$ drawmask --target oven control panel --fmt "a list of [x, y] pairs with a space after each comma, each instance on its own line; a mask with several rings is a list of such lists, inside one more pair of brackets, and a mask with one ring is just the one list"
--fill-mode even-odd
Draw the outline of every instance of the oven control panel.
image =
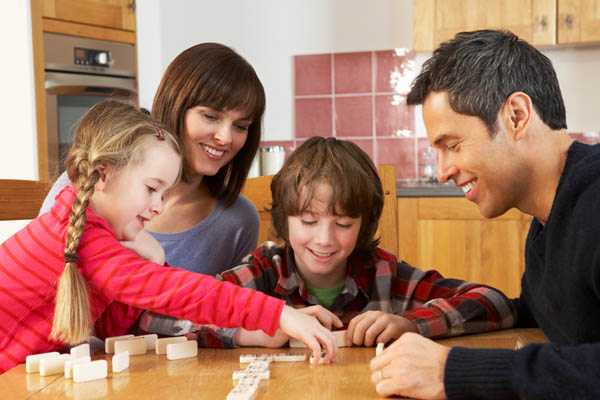
[[105, 50], [98, 50], [75, 47], [74, 50], [74, 63], [78, 65], [96, 66], [103, 67], [110, 67], [111, 61], [110, 52]]

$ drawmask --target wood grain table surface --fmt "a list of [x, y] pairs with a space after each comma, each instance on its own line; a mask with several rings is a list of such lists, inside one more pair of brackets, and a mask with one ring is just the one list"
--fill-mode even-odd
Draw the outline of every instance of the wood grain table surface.
[[[111, 356], [100, 350], [92, 355], [92, 359], [107, 359], [109, 366], [108, 378], [82, 383], [76, 383], [60, 374], [46, 377], [25, 373], [25, 364], [21, 364], [0, 376], [0, 391], [3, 399], [151, 399], [224, 399], [234, 386], [232, 373], [245, 367], [239, 363], [239, 355], [244, 354], [268, 354], [300, 351], [310, 355], [308, 349], [274, 349], [256, 348], [216, 349], [200, 348], [197, 357], [172, 361], [167, 360], [165, 355], [157, 355], [153, 352], [130, 357], [130, 368], [116, 375], [111, 372]], [[261, 382], [255, 398], [279, 400], [310, 399], [379, 399], [370, 378], [369, 362], [375, 355], [375, 348], [353, 347], [340, 348], [335, 363], [328, 365], [315, 366], [305, 362], [272, 363], [270, 368], [271, 378]], [[481, 347], [490, 348], [496, 347], [517, 349], [531, 342], [548, 341], [539, 329], [508, 329], [500, 331], [438, 340], [439, 343], [451, 346]]]

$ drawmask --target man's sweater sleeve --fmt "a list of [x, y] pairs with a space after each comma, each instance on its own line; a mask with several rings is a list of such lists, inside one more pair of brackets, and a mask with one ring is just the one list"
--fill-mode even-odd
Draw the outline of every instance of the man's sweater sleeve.
[[453, 348], [449, 354], [445, 369], [444, 378], [445, 391], [448, 399], [478, 398], [483, 399], [507, 399], [520, 398], [549, 400], [554, 399], [600, 399], [600, 343], [584, 344], [576, 346], [558, 347], [550, 343], [533, 343], [519, 350], [495, 349], [471, 349], [460, 347]]

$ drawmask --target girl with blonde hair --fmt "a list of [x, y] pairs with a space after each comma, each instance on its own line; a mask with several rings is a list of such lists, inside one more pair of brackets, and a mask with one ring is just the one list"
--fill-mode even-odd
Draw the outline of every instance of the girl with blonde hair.
[[[259, 217], [254, 205], [240, 193], [259, 147], [266, 101], [264, 89], [253, 67], [237, 51], [218, 43], [201, 43], [182, 51], [168, 66], [157, 89], [152, 106], [152, 116], [165, 125], [180, 138], [183, 156], [182, 178], [165, 197], [165, 211], [146, 226], [151, 235], [163, 246], [169, 263], [191, 271], [213, 275], [238, 265], [244, 256], [258, 245]], [[70, 182], [64, 173], [58, 180], [44, 202], [41, 213], [48, 211], [58, 191]]]
[[74, 187], [68, 186], [59, 193], [51, 210], [35, 219], [0, 246], [0, 373], [7, 371], [31, 354], [52, 351], [88, 340], [91, 328], [99, 339], [129, 333], [143, 308], [195, 321], [262, 331], [272, 336], [279, 329], [305, 342], [319, 358], [322, 344], [327, 349], [326, 362], [336, 356], [335, 338], [317, 320], [286, 306], [284, 302], [257, 292], [218, 281], [211, 277], [175, 268], [168, 268], [162, 248], [144, 229], [144, 225], [163, 210], [163, 197], [181, 175], [181, 151], [176, 136], [133, 107], [113, 100], [94, 106], [82, 119], [67, 159], [67, 172]]

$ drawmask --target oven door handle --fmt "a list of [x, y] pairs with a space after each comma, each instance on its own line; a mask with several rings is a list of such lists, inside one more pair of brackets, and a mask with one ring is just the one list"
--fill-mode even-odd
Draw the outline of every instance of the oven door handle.
[[123, 90], [125, 90], [137, 95], [137, 85], [135, 79], [105, 76], [77, 74], [54, 72], [45, 72], [45, 88], [50, 93], [59, 93], [62, 88], [74, 87], [93, 88], [101, 88]]

